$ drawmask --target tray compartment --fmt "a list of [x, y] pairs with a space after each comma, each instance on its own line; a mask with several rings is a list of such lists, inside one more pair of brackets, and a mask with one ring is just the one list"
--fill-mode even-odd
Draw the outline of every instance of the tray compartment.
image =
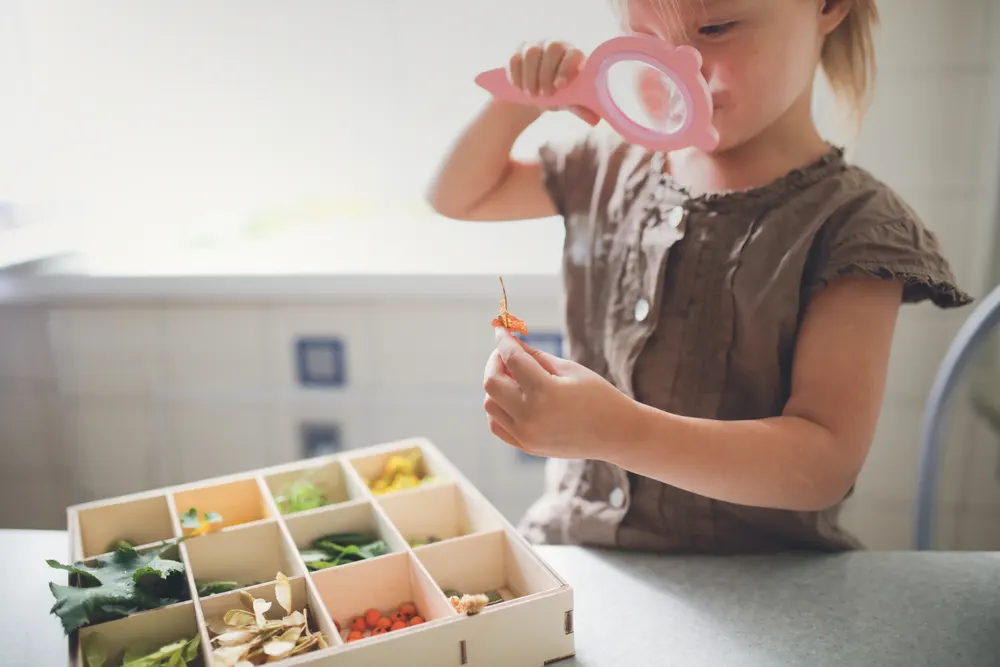
[[299, 552], [312, 548], [315, 541], [322, 537], [340, 534], [354, 534], [366, 536], [373, 540], [382, 540], [391, 552], [403, 552], [408, 550], [406, 543], [380, 510], [368, 501], [357, 501], [285, 518], [285, 523], [294, 545]]
[[[247, 594], [270, 603], [270, 607], [264, 615], [269, 620], [280, 620], [288, 614], [278, 602], [275, 591], [275, 584], [273, 582], [198, 600], [206, 628], [205, 638], [210, 643], [213, 638], [227, 629], [224, 619], [226, 612], [235, 609], [249, 610], [244, 598]], [[307, 578], [303, 576], [289, 577], [292, 611], [298, 611], [305, 614], [310, 633], [321, 633], [326, 647], [336, 646], [340, 641], [336, 631], [317, 596], [310, 586]], [[322, 650], [318, 647], [302, 655], [311, 657]], [[285, 660], [302, 660], [298, 655]]]
[[[451, 476], [447, 466], [427, 448], [416, 442], [412, 444], [401, 442], [397, 446], [389, 448], [381, 448], [375, 453], [351, 456], [346, 460], [360, 478], [362, 483], [377, 497], [391, 495], [410, 488], [428, 488], [434, 484], [449, 480]], [[378, 482], [390, 469], [405, 472], [412, 472], [421, 480], [418, 485], [411, 487], [380, 489]], [[410, 464], [397, 462], [401, 458], [410, 461]]]
[[[200, 634], [193, 601], [187, 601], [81, 629], [78, 634], [79, 641], [76, 648], [75, 663], [78, 667], [88, 667], [83, 652], [84, 644], [89, 642], [94, 634], [100, 634], [110, 651], [108, 664], [120, 664], [112, 661], [121, 656], [128, 647], [140, 642], [151, 651], [182, 639], [187, 640]], [[203, 654], [199, 645], [199, 657], [192, 664], [200, 667], [204, 665]]]
[[[516, 599], [557, 590], [560, 584], [545, 568], [534, 553], [501, 530], [466, 537], [423, 547], [414, 553], [445, 595], [454, 591], [464, 594], [477, 594], [497, 591], [505, 603]], [[488, 606], [486, 611], [501, 607], [500, 603]]]
[[[358, 644], [390, 639], [419, 631], [439, 619], [455, 618], [456, 614], [427, 573], [410, 553], [398, 553], [379, 558], [350, 564], [313, 573], [311, 577], [331, 619], [339, 625], [341, 636], [347, 642], [351, 628], [351, 620], [365, 615], [368, 610], [375, 609], [386, 617], [406, 603], [414, 605], [417, 613], [425, 622], [380, 635], [368, 636]], [[364, 632], [371, 634], [369, 626]]]
[[414, 548], [433, 538], [443, 541], [475, 533], [490, 532], [501, 529], [501, 525], [491, 510], [456, 484], [447, 483], [387, 495], [377, 499], [377, 503], [401, 535]]
[[143, 498], [131, 499], [81, 508], [76, 512], [82, 553], [76, 554], [77, 558], [87, 558], [113, 551], [115, 541], [124, 540], [137, 547], [148, 545], [170, 539], [176, 536], [168, 500], [165, 495], [155, 495]]
[[222, 516], [222, 523], [213, 526], [214, 531], [273, 518], [269, 502], [263, 495], [258, 480], [252, 477], [232, 481], [228, 481], [180, 490], [173, 493], [173, 502], [177, 512], [178, 530], [180, 525], [180, 515], [194, 508], [200, 518], [207, 512], [215, 512]]
[[331, 459], [316, 463], [311, 462], [265, 476], [264, 481], [274, 500], [276, 509], [284, 516], [292, 516], [301, 513], [280, 500], [284, 497], [288, 497], [296, 482], [308, 482], [316, 486], [322, 494], [325, 504], [320, 507], [329, 507], [353, 500], [368, 498], [367, 490], [356, 477], [345, 473], [344, 465], [337, 459]]
[[273, 581], [279, 571], [289, 577], [299, 576], [305, 573], [295, 552], [285, 537], [279, 523], [267, 522], [200, 536], [188, 540], [181, 544], [190, 562], [193, 579], [199, 587], [211, 581], [232, 581], [244, 588]]

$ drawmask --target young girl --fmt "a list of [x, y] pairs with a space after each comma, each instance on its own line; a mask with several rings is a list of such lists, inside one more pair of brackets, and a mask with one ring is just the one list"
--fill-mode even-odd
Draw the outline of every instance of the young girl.
[[[874, 0], [630, 0], [624, 3], [628, 29], [675, 43], [689, 43], [701, 51], [721, 144], [710, 153], [690, 149], [663, 155], [591, 134], [573, 146], [543, 146], [539, 163], [516, 162], [509, 155], [514, 140], [540, 115], [536, 108], [491, 102], [464, 133], [443, 165], [430, 202], [442, 215], [469, 220], [527, 219], [560, 214], [565, 220], [564, 274], [569, 361], [529, 349], [503, 330], [486, 368], [485, 406], [491, 431], [510, 445], [550, 458], [545, 495], [532, 507], [519, 528], [535, 543], [578, 543], [629, 548], [723, 553], [860, 548], [858, 541], [838, 525], [838, 513], [865, 460], [881, 406], [891, 341], [900, 304], [930, 299], [940, 307], [962, 306], [972, 300], [960, 290], [935, 238], [896, 194], [823, 140], [813, 122], [811, 103], [815, 72], [822, 65], [835, 90], [861, 114], [874, 70], [871, 32], [878, 19]], [[509, 60], [510, 80], [533, 95], [547, 95], [580, 72], [582, 53], [555, 42], [525, 47]]]

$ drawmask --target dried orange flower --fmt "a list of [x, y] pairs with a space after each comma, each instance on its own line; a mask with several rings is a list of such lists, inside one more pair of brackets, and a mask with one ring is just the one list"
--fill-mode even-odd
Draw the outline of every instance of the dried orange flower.
[[526, 335], [529, 333], [525, 323], [521, 320], [509, 313], [507, 309], [507, 298], [502, 278], [500, 276], [500, 282], [503, 296], [500, 302], [500, 311], [498, 317], [493, 319], [492, 324], [494, 328], [501, 326], [513, 333], [520, 333]]

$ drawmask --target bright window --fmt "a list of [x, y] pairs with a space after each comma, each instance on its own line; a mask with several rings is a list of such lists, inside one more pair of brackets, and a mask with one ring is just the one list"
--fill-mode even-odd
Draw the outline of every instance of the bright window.
[[[616, 29], [609, 5], [601, 0], [513, 0], [503, 3], [445, 0], [430, 3], [399, 0], [241, 0], [207, 2], [191, 0], [95, 0], [85, 3], [62, 0], [0, 0], [0, 77], [22, 93], [0, 118], [0, 140], [16, 149], [0, 159], [6, 198], [65, 220], [80, 242], [104, 244], [118, 251], [127, 243], [150, 246], [187, 238], [204, 245], [334, 224], [367, 226], [404, 225], [429, 215], [422, 201], [427, 182], [448, 144], [487, 98], [472, 82], [479, 70], [503, 65], [510, 52], [524, 39], [559, 36], [589, 49]], [[585, 125], [566, 113], [546, 117], [519, 142], [518, 152], [535, 150], [542, 137], [579, 132]], [[521, 228], [521, 243], [540, 233], [551, 246], [552, 224]]]

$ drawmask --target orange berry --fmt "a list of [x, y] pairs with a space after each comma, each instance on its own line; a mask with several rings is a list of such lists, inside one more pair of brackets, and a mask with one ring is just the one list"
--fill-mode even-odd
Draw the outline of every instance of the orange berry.
[[410, 603], [403, 603], [399, 608], [399, 612], [408, 618], [411, 618], [417, 616], [417, 610], [414, 604]]
[[376, 636], [387, 633], [389, 631], [388, 628], [384, 627], [378, 627], [371, 631], [371, 636]]
[[393, 623], [400, 622], [406, 623], [407, 617], [399, 611], [397, 611], [392, 613], [389, 617]]
[[350, 629], [357, 632], [362, 633], [366, 630], [366, 623], [364, 617], [357, 616], [350, 619], [349, 625]]
[[409, 622], [409, 626], [413, 626], [421, 624], [425, 622], [423, 618], [419, 616], [413, 616], [413, 618], [411, 618]]
[[346, 642], [351, 642], [359, 640], [364, 639], [364, 636], [362, 632], [354, 630], [349, 633], [347, 637]]
[[375, 628], [380, 618], [382, 618], [381, 612], [376, 609], [372, 608], [365, 612], [365, 620], [369, 628]]
[[376, 628], [380, 628], [384, 630], [388, 630], [392, 625], [392, 621], [385, 617], [381, 617], [376, 624]]
[[404, 629], [407, 627], [406, 623], [402, 621], [395, 621], [389, 630], [394, 631]]

